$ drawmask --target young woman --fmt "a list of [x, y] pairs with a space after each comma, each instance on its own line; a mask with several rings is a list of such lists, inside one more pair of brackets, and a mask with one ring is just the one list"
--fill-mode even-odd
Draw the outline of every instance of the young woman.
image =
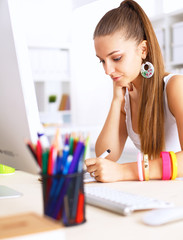
[[[87, 170], [97, 181], [108, 182], [127, 180], [172, 179], [176, 177], [183, 177], [183, 76], [166, 73], [160, 48], [150, 21], [141, 7], [134, 0], [126, 0], [121, 3], [119, 7], [111, 10], [104, 15], [96, 27], [94, 34], [94, 41], [96, 54], [104, 68], [105, 73], [110, 76], [113, 82], [113, 97], [108, 115], [102, 130], [97, 140], [95, 148], [96, 152], [96, 156], [100, 156], [106, 149], [110, 149], [111, 152], [106, 159], [98, 158], [94, 158], [85, 160]], [[138, 166], [136, 162], [123, 164], [116, 163], [121, 155], [128, 135], [142, 154], [139, 155]]]

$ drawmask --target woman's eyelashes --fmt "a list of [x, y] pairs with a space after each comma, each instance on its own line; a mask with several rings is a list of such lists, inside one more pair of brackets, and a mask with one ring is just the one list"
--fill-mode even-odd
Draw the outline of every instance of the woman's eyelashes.
[[[115, 61], [120, 61], [122, 57], [123, 56], [118, 56], [120, 57], [116, 57], [111, 60]], [[105, 60], [101, 59], [98, 60], [100, 60], [99, 63], [101, 63], [105, 64]]]
[[121, 60], [122, 57], [121, 56], [113, 59], [114, 61], [118, 61]]
[[99, 63], [103, 63], [104, 65], [105, 61], [101, 59], [100, 59]]
[[[117, 57], [111, 59], [116, 62], [121, 60], [122, 56]], [[98, 59], [100, 60], [99, 63], [101, 63], [105, 64], [105, 60], [103, 59]]]

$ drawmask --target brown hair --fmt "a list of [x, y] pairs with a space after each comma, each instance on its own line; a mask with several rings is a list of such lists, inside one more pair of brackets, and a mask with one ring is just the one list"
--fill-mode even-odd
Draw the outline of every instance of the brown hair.
[[94, 38], [98, 36], [103, 36], [112, 34], [118, 31], [122, 32], [123, 36], [126, 40], [133, 39], [137, 41], [137, 44], [144, 40], [147, 40], [148, 48], [148, 52], [146, 60], [153, 64], [155, 69], [154, 74], [150, 79], [142, 79], [142, 88], [139, 101], [140, 101], [139, 108], [138, 129], [140, 137], [141, 145], [141, 151], [146, 154], [150, 157], [157, 157], [164, 148], [165, 144], [164, 127], [164, 117], [163, 94], [163, 77], [165, 76], [165, 72], [163, 59], [159, 45], [154, 31], [151, 23], [149, 19], [143, 10], [135, 1], [131, 0], [124, 0], [119, 7], [111, 10], [104, 15], [97, 25], [94, 34]]

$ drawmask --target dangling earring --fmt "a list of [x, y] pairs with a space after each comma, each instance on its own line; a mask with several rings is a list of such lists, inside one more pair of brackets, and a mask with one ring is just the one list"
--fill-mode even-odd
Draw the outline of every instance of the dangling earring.
[[[154, 68], [153, 64], [149, 62], [146, 62], [142, 64], [141, 67], [141, 75], [145, 78], [151, 78], [153, 76], [154, 72]], [[148, 68], [146, 71], [145, 66], [149, 67]]]

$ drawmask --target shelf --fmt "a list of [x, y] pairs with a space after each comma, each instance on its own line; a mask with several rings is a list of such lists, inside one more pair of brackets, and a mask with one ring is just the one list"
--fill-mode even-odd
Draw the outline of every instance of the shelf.
[[167, 14], [167, 17], [179, 17], [183, 18], [183, 9], [179, 9], [179, 10], [171, 12]]
[[52, 114], [56, 114], [60, 116], [69, 115], [71, 114], [71, 111], [69, 110], [65, 110], [61, 111], [43, 111], [45, 112], [41, 111], [40, 114], [40, 116], [46, 116]]
[[169, 65], [174, 66], [181, 66], [182, 67], [183, 66], [183, 62], [173, 62], [173, 61], [169, 63]]
[[70, 123], [71, 121], [71, 112], [70, 110], [66, 110], [64, 111], [52, 111], [40, 112], [40, 119], [41, 123], [48, 124], [57, 124]]
[[47, 77], [43, 79], [38, 78], [34, 78], [34, 82], [50, 82], [50, 81], [54, 82], [58, 82], [69, 83], [70, 82], [70, 78], [57, 78], [59, 79], [55, 78], [51, 79]]
[[[68, 112], [64, 114], [57, 113], [53, 113], [51, 109], [53, 108], [56, 111], [59, 107], [61, 102], [62, 96], [66, 94], [70, 97], [71, 95], [70, 65], [70, 43], [45, 43], [43, 44], [33, 44], [28, 46], [33, 76], [38, 106], [40, 112], [40, 116], [43, 121], [50, 121], [67, 122], [71, 120], [70, 115], [68, 118]], [[50, 95], [54, 95], [57, 96], [56, 103], [50, 107], [48, 100]], [[52, 117], [48, 116], [47, 112], [51, 112], [53, 116]]]
[[183, 20], [183, 9], [178, 9], [180, 10], [176, 11], [166, 14], [161, 15], [163, 16], [157, 16], [151, 19], [151, 21], [158, 38], [158, 33], [160, 39], [158, 39], [164, 58], [165, 62], [165, 66], [167, 67], [166, 71], [171, 72], [182, 72], [183, 61], [182, 57], [183, 53], [182, 37], [182, 31], [183, 27], [181, 28]]
[[69, 53], [69, 49], [61, 48], [61, 45], [59, 48], [53, 47], [36, 46], [36, 47], [29, 48], [29, 52], [32, 70], [33, 74], [33, 78], [36, 82], [51, 81], [65, 81], [70, 79]]

